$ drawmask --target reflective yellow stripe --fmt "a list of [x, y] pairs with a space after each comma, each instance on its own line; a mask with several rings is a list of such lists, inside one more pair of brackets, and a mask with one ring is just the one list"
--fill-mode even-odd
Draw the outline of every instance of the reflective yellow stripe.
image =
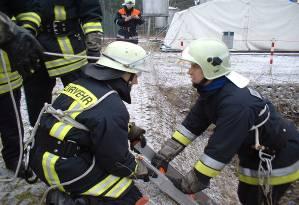
[[[74, 101], [70, 106], [68, 110], [77, 110], [82, 109], [81, 104], [76, 101]], [[71, 117], [71, 118], [75, 119], [81, 112], [75, 112], [70, 115]]]
[[220, 171], [213, 169], [207, 166], [200, 161], [198, 161], [194, 166], [195, 169], [199, 172], [207, 176], [212, 177], [216, 177], [220, 172]]
[[4, 73], [4, 67], [3, 63], [5, 63], [6, 68], [7, 72], [10, 72], [11, 70], [11, 65], [9, 60], [8, 55], [5, 51], [0, 49], [0, 53], [1, 51], [4, 59], [4, 62], [2, 62], [1, 58], [0, 61], [0, 72]]
[[[55, 169], [55, 165], [59, 157], [55, 155], [48, 152], [45, 152], [43, 156], [42, 163], [43, 170], [45, 177], [47, 181], [50, 185], [57, 185], [61, 184], [58, 176]], [[57, 187], [62, 191], [65, 191], [63, 187], [61, 186]]]
[[93, 104], [97, 102], [97, 97], [91, 92], [85, 88], [81, 86], [76, 84], [70, 83], [64, 89], [62, 93], [72, 98], [79, 103], [84, 108], [86, 108]]
[[63, 21], [66, 20], [66, 11], [64, 6], [56, 5], [55, 4], [54, 10], [55, 20], [59, 21]]
[[118, 198], [132, 183], [132, 179], [126, 178], [124, 178], [116, 184], [107, 194], [104, 195], [107, 197], [114, 198]]
[[35, 33], [35, 35], [37, 31], [36, 31], [35, 27], [29, 24], [23, 24], [22, 27], [24, 28], [33, 30]]
[[73, 126], [72, 126], [68, 124], [62, 123], [64, 122], [57, 122], [57, 124], [56, 122], [52, 128], [51, 128], [50, 132], [50, 136], [52, 136], [62, 141]]
[[[69, 57], [67, 58], [61, 58], [54, 60], [45, 62], [45, 64], [47, 68], [48, 69], [61, 66], [71, 64], [75, 62], [76, 62], [81, 59], [86, 59], [84, 58], [73, 57]], [[80, 56], [86, 56], [86, 51], [82, 51], [84, 52], [81, 52], [75, 55]]]
[[37, 27], [39, 27], [41, 23], [41, 19], [39, 15], [37, 13], [33, 12], [25, 12], [27, 13], [22, 13], [18, 15], [17, 14], [16, 20], [19, 21], [29, 21], [34, 23], [34, 25], [35, 23]]
[[177, 139], [175, 140], [182, 144], [186, 146], [190, 144], [191, 142], [190, 140], [179, 132], [177, 131], [176, 130], [173, 134], [172, 138]]
[[51, 77], [56, 76], [62, 75], [63, 74], [68, 73], [75, 70], [79, 69], [83, 66], [87, 64], [89, 62], [85, 59], [83, 59], [75, 63], [65, 66], [49, 70], [48, 71], [48, 72]]
[[[23, 81], [23, 80], [20, 75], [20, 78], [16, 79], [18, 80], [12, 81], [11, 82], [12, 89], [15, 89], [21, 86]], [[2, 94], [6, 93], [10, 91], [10, 88], [8, 84], [3, 84], [5, 85], [0, 85], [0, 94]]]
[[[13, 81], [21, 77], [17, 71], [13, 72], [11, 72], [7, 73], [10, 81]], [[3, 84], [8, 82], [8, 77], [7, 79], [6, 74], [2, 73], [1, 72], [3, 71], [0, 71], [0, 84]]]
[[[271, 176], [269, 180], [269, 184], [272, 185], [278, 185], [288, 183], [295, 181], [299, 179], [299, 170], [296, 171], [296, 172], [283, 176], [276, 176], [278, 177]], [[239, 180], [245, 183], [253, 185], [259, 185], [259, 181], [258, 178], [254, 177], [247, 176], [240, 174], [239, 175]]]
[[[74, 53], [70, 40], [67, 36], [63, 37], [57, 37], [57, 40], [63, 54], [71, 54], [73, 55]], [[63, 57], [67, 59], [68, 58], [70, 57]]]
[[112, 176], [114, 175], [109, 175], [103, 180], [99, 183], [94, 186], [85, 192], [81, 194], [83, 195], [87, 195], [98, 196], [105, 192], [106, 191], [116, 183], [120, 178], [121, 177]]
[[83, 24], [83, 29], [85, 34], [92, 32], [103, 32], [102, 26], [101, 22], [90, 22]]

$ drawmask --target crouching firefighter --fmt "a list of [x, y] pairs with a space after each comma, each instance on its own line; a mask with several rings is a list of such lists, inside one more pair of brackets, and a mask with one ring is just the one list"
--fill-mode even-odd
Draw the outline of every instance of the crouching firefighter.
[[52, 105], [45, 105], [40, 115], [39, 124], [32, 145], [30, 156], [30, 166], [41, 180], [49, 186], [56, 186], [56, 190], [50, 190], [46, 200], [46, 204], [110, 204], [133, 205], [144, 198], [134, 183], [132, 179], [144, 179], [148, 177], [150, 171], [141, 163], [140, 159], [135, 158], [129, 150], [128, 139], [133, 143], [142, 139], [145, 146], [143, 135], [145, 131], [132, 123], [128, 132], [129, 114], [123, 101], [131, 103], [130, 91], [132, 86], [137, 83], [137, 76], [142, 71], [143, 63], [147, 55], [144, 49], [132, 43], [115, 41], [106, 47], [96, 64], [89, 64], [84, 68], [85, 76], [67, 85]]
[[182, 53], [182, 60], [189, 62], [191, 65], [188, 72], [195, 87], [200, 95], [197, 101], [182, 123], [173, 134], [171, 138], [166, 141], [156, 156], [151, 161], [157, 167], [167, 169], [168, 163], [196, 138], [206, 130], [211, 123], [217, 125], [208, 142], [203, 153], [190, 172], [185, 177], [172, 179], [174, 183], [179, 189], [188, 194], [198, 192], [208, 187], [210, 179], [217, 176], [224, 167], [237, 154], [239, 158], [239, 181], [238, 194], [240, 202], [247, 205], [270, 204], [276, 204], [293, 181], [299, 180], [299, 135], [295, 126], [290, 122], [282, 118], [279, 113], [275, 111], [273, 104], [263, 97], [256, 91], [247, 87], [249, 80], [230, 69], [229, 52], [225, 44], [217, 40], [209, 39], [203, 39], [192, 42]]

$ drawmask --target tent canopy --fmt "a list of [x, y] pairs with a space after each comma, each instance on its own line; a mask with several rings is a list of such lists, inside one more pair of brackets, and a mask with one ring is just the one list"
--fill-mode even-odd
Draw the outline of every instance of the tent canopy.
[[[230, 43], [229, 47], [233, 50], [242, 51], [257, 51], [270, 50], [273, 40], [275, 43], [275, 50], [280, 51], [299, 51], [299, 4], [291, 2], [287, 0], [215, 0], [195, 6], [183, 11], [176, 13], [165, 37], [164, 44], [167, 48], [174, 49], [182, 49], [186, 46], [193, 40], [200, 38], [216, 38], [224, 41]], [[223, 37], [223, 32], [233, 32], [233, 36]]]

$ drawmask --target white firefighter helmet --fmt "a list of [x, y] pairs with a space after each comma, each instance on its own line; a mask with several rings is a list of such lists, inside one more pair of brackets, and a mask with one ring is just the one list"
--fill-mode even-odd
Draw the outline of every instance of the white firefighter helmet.
[[246, 86], [249, 82], [248, 79], [235, 72], [231, 70], [230, 58], [230, 54], [228, 49], [226, 45], [221, 41], [214, 39], [197, 39], [199, 40], [192, 41], [188, 47], [182, 52], [181, 60], [185, 60], [199, 65], [203, 72], [204, 77], [209, 80], [213, 80], [222, 76], [225, 76], [236, 85], [241, 88]]
[[122, 5], [124, 6], [130, 4], [134, 6], [135, 4], [135, 0], [124, 0], [124, 3]]
[[136, 74], [146, 70], [145, 67], [145, 61], [148, 56], [146, 52], [142, 47], [132, 43], [123, 41], [116, 41], [109, 44], [103, 51], [98, 61], [94, 64], [90, 64], [86, 66], [84, 71], [87, 75], [99, 80], [105, 80], [118, 78], [122, 76], [126, 72]]

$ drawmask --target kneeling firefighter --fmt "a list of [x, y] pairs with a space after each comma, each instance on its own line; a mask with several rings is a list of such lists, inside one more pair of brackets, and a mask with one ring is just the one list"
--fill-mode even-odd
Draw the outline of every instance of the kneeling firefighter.
[[263, 97], [256, 91], [247, 87], [249, 80], [231, 70], [228, 50], [224, 43], [213, 39], [200, 39], [192, 42], [182, 53], [182, 60], [189, 62], [191, 65], [188, 72], [192, 80], [193, 85], [200, 95], [196, 103], [182, 123], [173, 134], [172, 138], [168, 139], [156, 156], [151, 161], [157, 167], [167, 169], [168, 163], [196, 138], [200, 135], [213, 123], [216, 127], [207, 144], [202, 155], [191, 171], [184, 178], [172, 179], [176, 186], [185, 193], [193, 193], [198, 192], [208, 187], [210, 179], [217, 176], [224, 167], [237, 154], [239, 158], [239, 180], [238, 195], [242, 204], [250, 205], [269, 204], [277, 204], [279, 200], [291, 183], [299, 179], [299, 134], [294, 124], [282, 118], [270, 101]]
[[130, 91], [133, 84], [137, 84], [137, 76], [142, 71], [144, 61], [147, 56], [145, 50], [139, 46], [131, 43], [117, 41], [108, 45], [96, 64], [89, 64], [83, 69], [87, 76], [67, 85], [52, 105], [45, 105], [30, 153], [30, 165], [38, 177], [49, 186], [56, 186], [58, 190], [50, 191], [46, 200], [47, 204], [111, 204], [133, 205], [144, 198], [134, 183], [132, 179], [144, 179], [148, 177], [150, 171], [142, 164], [140, 160], [135, 158], [129, 150], [128, 140], [133, 143], [139, 140], [145, 145], [144, 130], [132, 124], [128, 128], [129, 114], [123, 101], [131, 103]]

